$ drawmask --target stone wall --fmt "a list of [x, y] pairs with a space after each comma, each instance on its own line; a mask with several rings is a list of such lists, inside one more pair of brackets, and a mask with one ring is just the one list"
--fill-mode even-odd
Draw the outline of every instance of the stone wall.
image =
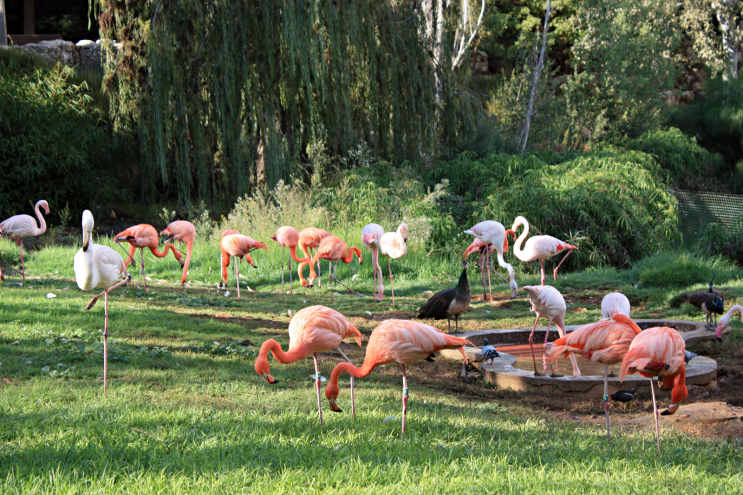
[[[55, 64], [59, 62], [72, 67], [82, 70], [92, 70], [102, 72], [102, 59], [101, 40], [94, 41], [88, 40], [81, 40], [76, 44], [69, 41], [59, 40], [51, 40], [33, 44], [27, 44], [15, 47], [16, 48], [38, 56], [47, 60]], [[114, 43], [114, 48], [119, 50], [121, 43]]]

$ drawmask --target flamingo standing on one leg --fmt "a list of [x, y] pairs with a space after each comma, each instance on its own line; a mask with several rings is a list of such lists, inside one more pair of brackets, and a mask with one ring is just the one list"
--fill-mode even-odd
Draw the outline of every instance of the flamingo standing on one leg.
[[130, 249], [129, 254], [125, 262], [126, 267], [131, 262], [136, 268], [136, 262], [133, 257], [137, 248], [140, 248], [141, 259], [140, 274], [144, 283], [145, 288], [147, 287], [146, 280], [146, 272], [144, 260], [144, 248], [149, 248], [153, 255], [159, 258], [165, 257], [170, 250], [183, 268], [184, 261], [173, 244], [167, 244], [162, 253], [157, 250], [159, 243], [159, 238], [158, 233], [155, 228], [147, 224], [139, 224], [123, 231], [116, 235], [114, 239], [117, 243], [124, 241], [130, 243]]
[[254, 268], [258, 268], [253, 262], [252, 258], [248, 253], [255, 249], [264, 249], [268, 252], [269, 251], [265, 243], [260, 242], [241, 234], [230, 234], [223, 237], [220, 242], [220, 246], [222, 253], [222, 276], [221, 283], [222, 287], [226, 286], [228, 274], [227, 269], [230, 263], [230, 255], [239, 258], [235, 263], [236, 276], [237, 298], [240, 299], [239, 275], [239, 264], [244, 258]]
[[394, 307], [394, 289], [393, 276], [391, 270], [390, 258], [395, 259], [399, 259], [407, 253], [407, 235], [408, 231], [406, 223], [401, 223], [395, 232], [388, 232], [381, 236], [379, 243], [381, 254], [387, 256], [388, 262], [388, 271], [391, 284], [392, 304]]
[[649, 378], [653, 401], [658, 451], [660, 455], [659, 419], [653, 383], [653, 377], [663, 378], [664, 387], [671, 389], [671, 399], [672, 403], [661, 415], [670, 415], [675, 413], [688, 396], [688, 392], [685, 381], [685, 341], [676, 330], [665, 327], [654, 327], [641, 332], [632, 342], [628, 351], [622, 361], [620, 373], [620, 380], [624, 381], [626, 375], [637, 372], [642, 376]]
[[335, 412], [342, 412], [336, 403], [340, 390], [338, 382], [341, 373], [348, 372], [352, 377], [361, 378], [369, 375], [376, 366], [393, 362], [399, 362], [402, 366], [403, 387], [402, 404], [402, 435], [404, 439], [408, 396], [408, 391], [406, 373], [406, 366], [423, 359], [431, 359], [431, 354], [443, 349], [458, 348], [467, 361], [462, 347], [467, 344], [473, 345], [470, 341], [444, 333], [433, 327], [422, 323], [405, 320], [390, 319], [385, 321], [374, 329], [369, 340], [363, 365], [359, 369], [350, 363], [341, 363], [335, 366], [325, 390], [326, 397], [329, 401], [331, 410]]
[[[466, 234], [472, 235], [479, 239], [484, 243], [493, 245], [495, 248], [499, 265], [507, 269], [509, 275], [510, 281], [509, 285], [512, 291], [512, 299], [516, 297], [518, 287], [515, 281], [515, 275], [511, 264], [505, 262], [503, 255], [504, 250], [503, 248], [506, 244], [506, 230], [500, 222], [492, 221], [484, 221], [477, 224], [464, 232]], [[492, 265], [492, 256], [488, 255], [488, 259], [486, 263], [488, 268], [489, 299], [492, 304], [492, 291], [490, 279], [490, 268]]]
[[[14, 240], [20, 249], [20, 255], [22, 267], [22, 278], [24, 284], [25, 282], [25, 268], [22, 245], [22, 239], [26, 237], [33, 237], [42, 235], [46, 230], [46, 223], [44, 218], [41, 213], [40, 208], [44, 208], [47, 215], [50, 211], [47, 200], [39, 200], [35, 205], [35, 211], [36, 215], [39, 220], [39, 227], [31, 216], [23, 214], [10, 217], [0, 223], [0, 237], [2, 237]], [[0, 281], [4, 281], [4, 277], [0, 268]]]
[[[290, 339], [288, 351], [284, 354], [279, 343], [272, 339], [267, 340], [262, 344], [254, 367], [256, 371], [269, 384], [274, 384], [279, 382], [270, 375], [270, 368], [268, 360], [268, 352], [272, 352], [275, 359], [285, 365], [313, 355], [316, 375], [315, 380], [317, 394], [320, 423], [322, 423], [322, 416], [320, 390], [321, 381], [317, 358], [317, 352], [325, 352], [335, 349], [341, 354], [346, 361], [351, 362], [345, 354], [340, 350], [339, 346], [343, 339], [353, 336], [360, 347], [363, 339], [362, 333], [340, 313], [328, 307], [317, 305], [304, 308], [298, 311], [291, 320], [289, 327], [289, 335]], [[351, 394], [353, 402], [354, 387], [352, 379], [351, 384]], [[352, 409], [355, 417], [355, 404]]]
[[528, 221], [522, 216], [518, 216], [515, 220], [512, 229], [515, 233], [519, 226], [523, 225], [524, 229], [522, 233], [515, 242], [513, 251], [517, 258], [524, 262], [530, 262], [539, 259], [541, 270], [541, 285], [544, 285], [545, 276], [544, 273], [544, 260], [553, 256], [565, 250], [569, 250], [565, 256], [554, 270], [554, 279], [556, 280], [557, 271], [561, 265], [573, 250], [579, 249], [577, 247], [548, 235], [533, 236], [527, 240], [522, 250], [522, 244], [528, 235], [530, 227]]
[[[522, 289], [526, 291], [532, 305], [532, 309], [537, 315], [533, 329], [529, 337], [529, 342], [534, 361], [535, 375], [542, 375], [537, 370], [533, 346], [533, 336], [538, 322], [541, 317], [548, 318], [548, 325], [544, 343], [546, 347], [549, 336], [551, 324], [554, 322], [561, 337], [565, 337], [566, 333], [565, 329], [564, 320], [566, 309], [565, 300], [558, 290], [551, 286], [526, 286]], [[573, 376], [581, 376], [575, 356], [571, 354], [570, 356], [573, 367]], [[552, 376], [555, 376], [554, 369]]]
[[[81, 290], [90, 290], [95, 288], [104, 289], [104, 292], [92, 298], [85, 308], [87, 310], [91, 309], [102, 295], [105, 299], [105, 320], [103, 336], [104, 350], [104, 394], [107, 390], [107, 353], [108, 331], [108, 292], [130, 281], [131, 277], [126, 270], [126, 266], [122, 257], [118, 252], [106, 246], [94, 244], [91, 240], [94, 223], [93, 215], [89, 210], [85, 210], [82, 217], [83, 239], [83, 246], [76, 254], [74, 258], [74, 269], [77, 283]], [[125, 276], [124, 280], [117, 283], [119, 276]]]
[[192, 251], [193, 243], [195, 239], [195, 228], [192, 223], [185, 221], [174, 221], [167, 226], [166, 229], [161, 232], [160, 235], [166, 235], [167, 237], [164, 242], [172, 241], [178, 241], [186, 243], [186, 254], [185, 263], [182, 263], [183, 268], [182, 273], [182, 287], [185, 291], [185, 284], [188, 278], [188, 272]]
[[732, 316], [735, 312], [739, 312], [742, 316], [743, 320], [743, 306], [739, 305], [733, 305], [724, 316], [719, 319], [716, 329], [716, 337], [718, 341], [722, 341], [722, 333], [728, 326], [730, 322]]
[[290, 286], [290, 294], [293, 294], [293, 286], [291, 261], [292, 257], [297, 263], [305, 263], [309, 262], [310, 258], [299, 258], [296, 253], [297, 246], [299, 241], [299, 232], [294, 228], [290, 226], [283, 226], [276, 230], [275, 234], [271, 239], [275, 241], [282, 247], [282, 294], [284, 294], [284, 252], [286, 247], [289, 247], [291, 257], [289, 260]]
[[381, 302], [384, 294], [384, 288], [382, 280], [382, 269], [379, 263], [379, 242], [384, 233], [384, 229], [381, 225], [374, 223], [369, 223], [362, 230], [362, 245], [372, 251], [373, 287], [373, 297], [377, 297], [377, 302]]
[[[322, 240], [317, 250], [310, 263], [310, 285], [314, 285], [314, 281], [318, 278], [314, 270], [314, 266], [316, 262], [319, 264], [319, 260], [325, 259], [330, 261], [328, 274], [330, 286], [331, 302], [333, 301], [332, 280], [337, 280], [335, 275], [337, 268], [338, 260], [342, 261], [347, 264], [351, 263], [354, 252], [362, 265], [363, 261], [361, 250], [357, 247], [353, 246], [348, 248], [346, 243], [336, 236], [330, 235]], [[331, 264], [335, 260], [335, 267]]]
[[604, 364], [604, 389], [603, 400], [606, 417], [607, 433], [607, 440], [610, 440], [610, 419], [609, 415], [610, 403], [610, 397], [608, 391], [608, 365], [620, 363], [628, 351], [631, 343], [642, 330], [629, 317], [622, 313], [615, 313], [608, 319], [603, 319], [598, 322], [582, 326], [567, 335], [560, 338], [553, 343], [548, 344], [544, 359], [545, 365], [558, 357], [568, 354], [577, 353], [594, 362]]
[[[298, 267], [298, 274], [300, 279], [300, 283], [302, 286], [312, 288], [312, 284], [307, 282], [304, 278], [302, 272], [304, 266], [312, 259], [311, 250], [318, 248], [322, 240], [332, 234], [322, 229], [313, 227], [308, 227], [299, 232], [299, 236], [298, 247], [304, 252], [307, 263], [301, 263]], [[317, 273], [320, 274], [320, 265], [318, 260], [317, 269]], [[319, 280], [319, 287], [321, 290], [321, 280]]]

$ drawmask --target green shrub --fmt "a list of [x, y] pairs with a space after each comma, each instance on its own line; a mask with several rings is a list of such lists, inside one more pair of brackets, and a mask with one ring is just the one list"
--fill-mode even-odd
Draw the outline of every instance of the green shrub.
[[721, 256], [709, 256], [678, 252], [667, 252], [656, 254], [645, 258], [633, 264], [630, 276], [642, 287], [668, 287], [672, 286], [683, 287], [690, 286], [702, 282], [706, 284], [713, 281], [717, 284], [724, 284], [729, 280], [739, 277], [740, 272], [731, 261]]
[[30, 213], [30, 206], [39, 199], [48, 199], [52, 208], [60, 208], [68, 201], [72, 209], [78, 211], [88, 206], [90, 201], [97, 199], [99, 192], [111, 186], [105, 170], [109, 164], [110, 137], [108, 124], [99, 110], [95, 108], [86, 83], [73, 84], [74, 71], [68, 67], [40, 68], [29, 71], [32, 66], [29, 58], [21, 57], [22, 65], [14, 59], [0, 58], [0, 161], [3, 165], [3, 180], [0, 184], [0, 218], [19, 213]]
[[703, 255], [710, 256], [722, 256], [734, 262], [739, 266], [743, 266], [743, 232], [739, 226], [731, 231], [722, 225], [714, 222], [707, 225], [702, 232], [699, 245], [699, 250]]

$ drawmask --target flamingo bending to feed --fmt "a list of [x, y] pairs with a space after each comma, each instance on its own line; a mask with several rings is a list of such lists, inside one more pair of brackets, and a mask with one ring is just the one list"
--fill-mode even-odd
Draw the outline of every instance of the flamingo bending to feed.
[[309, 262], [309, 258], [299, 258], [296, 253], [297, 247], [299, 240], [299, 232], [294, 228], [290, 226], [283, 226], [276, 230], [275, 234], [271, 239], [277, 242], [282, 248], [282, 294], [284, 294], [284, 256], [285, 248], [289, 247], [291, 256], [289, 260], [290, 286], [290, 294], [293, 294], [293, 285], [291, 261], [292, 257], [297, 263], [304, 263]]
[[[505, 262], [503, 256], [504, 248], [506, 241], [506, 231], [501, 223], [494, 221], [484, 221], [477, 224], [464, 232], [466, 234], [473, 235], [485, 244], [494, 245], [497, 255], [498, 264], [503, 267], [508, 271], [510, 280], [510, 287], [512, 291], [512, 299], [516, 297], [518, 286], [515, 280], [514, 270], [510, 264]], [[492, 255], [488, 254], [488, 258], [486, 262], [488, 269], [489, 300], [492, 304], [492, 290], [490, 278], [490, 268], [492, 265]]]
[[557, 358], [568, 354], [577, 353], [594, 362], [604, 364], [604, 389], [603, 400], [606, 417], [607, 433], [607, 439], [610, 440], [610, 420], [609, 416], [610, 398], [608, 391], [608, 365], [621, 363], [628, 351], [633, 340], [642, 331], [627, 315], [620, 313], [616, 313], [609, 319], [603, 319], [595, 323], [584, 325], [552, 343], [547, 344], [547, 350], [545, 354], [545, 365]]
[[[318, 248], [323, 239], [331, 235], [331, 234], [322, 229], [313, 227], [308, 227], [299, 232], [299, 237], [298, 246], [304, 253], [307, 261], [301, 263], [298, 267], [298, 274], [300, 279], [300, 283], [302, 286], [312, 288], [312, 282], [309, 283], [304, 279], [302, 271], [305, 265], [310, 263], [312, 257], [310, 253]], [[318, 260], [317, 267], [317, 273], [320, 274], [320, 265]], [[319, 281], [319, 287], [321, 290], [321, 278]]]
[[623, 382], [626, 375], [637, 372], [642, 376], [650, 379], [650, 384], [653, 401], [658, 451], [660, 455], [659, 419], [653, 383], [653, 377], [663, 378], [664, 388], [671, 389], [671, 404], [661, 415], [673, 415], [678, 409], [679, 405], [687, 399], [688, 393], [685, 381], [685, 341], [676, 330], [666, 327], [654, 327], [641, 332], [631, 343], [629, 350], [621, 362], [620, 378]]
[[[82, 217], [83, 239], [82, 248], [77, 252], [74, 258], [74, 269], [77, 284], [81, 290], [104, 289], [102, 293], [92, 298], [90, 302], [86, 305], [85, 310], [90, 310], [102, 295], [105, 299], [105, 319], [103, 336], [104, 352], [104, 394], [107, 390], [107, 352], [108, 330], [108, 293], [112, 290], [131, 281], [131, 275], [127, 273], [124, 261], [120, 254], [107, 246], [94, 244], [91, 239], [94, 226], [94, 219], [92, 213], [88, 210], [84, 210]], [[120, 276], [125, 276], [124, 280], [117, 283]]]
[[[320, 387], [321, 381], [317, 358], [317, 353], [336, 349], [347, 362], [352, 363], [339, 347], [340, 343], [347, 337], [353, 337], [360, 347], [364, 338], [361, 332], [340, 313], [328, 307], [317, 305], [304, 308], [297, 312], [291, 320], [288, 331], [290, 340], [288, 351], [284, 354], [279, 343], [272, 339], [267, 340], [262, 344], [254, 367], [256, 372], [269, 384], [275, 384], [279, 381], [271, 376], [268, 355], [270, 350], [275, 359], [282, 364], [289, 364], [308, 357], [313, 356], [315, 369], [315, 378], [320, 422], [322, 425], [322, 417]], [[351, 385], [351, 395], [353, 403], [354, 391], [353, 379]], [[352, 408], [355, 417], [355, 404]]]
[[[529, 337], [529, 341], [534, 363], [535, 375], [542, 375], [537, 370], [533, 346], [533, 336], [538, 322], [541, 317], [548, 318], [548, 324], [544, 344], [547, 345], [551, 324], [554, 322], [561, 337], [566, 337], [564, 321], [566, 310], [565, 300], [558, 290], [551, 286], [526, 286], [522, 289], [526, 291], [532, 305], [532, 309], [536, 314], [535, 324]], [[581, 376], [575, 356], [571, 354], [570, 356], [573, 367], [573, 376]], [[555, 376], [554, 369], [552, 375]]]
[[239, 275], [239, 264], [244, 258], [253, 268], [257, 268], [251, 257], [248, 253], [252, 250], [257, 249], [264, 249], [268, 252], [269, 251], [265, 243], [260, 242], [241, 234], [229, 234], [223, 236], [220, 242], [220, 246], [222, 253], [222, 274], [221, 283], [222, 287], [226, 286], [228, 275], [227, 267], [230, 265], [230, 256], [234, 256], [238, 259], [234, 265], [236, 272], [237, 299], [240, 299]]
[[350, 363], [341, 363], [335, 366], [325, 390], [326, 397], [329, 401], [331, 410], [335, 412], [342, 412], [336, 403], [340, 390], [338, 382], [340, 374], [347, 371], [352, 377], [361, 378], [369, 375], [376, 366], [393, 362], [399, 362], [402, 366], [403, 387], [402, 404], [402, 435], [404, 439], [408, 395], [408, 391], [405, 365], [410, 365], [417, 361], [425, 359], [432, 360], [431, 354], [443, 349], [451, 349], [458, 348], [467, 361], [463, 348], [465, 344], [473, 345], [470, 341], [444, 333], [433, 327], [422, 323], [405, 320], [391, 319], [385, 321], [374, 329], [369, 340], [363, 365], [358, 368]]
[[144, 248], [149, 248], [153, 255], [159, 258], [167, 256], [168, 251], [172, 251], [176, 259], [183, 268], [184, 264], [182, 257], [173, 244], [167, 244], [162, 253], [157, 250], [159, 243], [159, 238], [158, 233], [153, 226], [146, 224], [139, 224], [121, 232], [114, 237], [117, 244], [121, 241], [129, 242], [130, 246], [130, 250], [127, 258], [125, 261], [125, 267], [131, 262], [134, 267], [136, 267], [136, 262], [133, 257], [137, 248], [140, 248], [141, 259], [140, 274], [146, 288], [146, 272], [144, 260]]
[[[355, 253], [361, 265], [363, 261], [361, 250], [358, 247], [352, 246], [348, 248], [346, 243], [336, 236], [330, 235], [322, 240], [317, 250], [310, 263], [310, 286], [314, 285], [314, 282], [318, 277], [314, 270], [314, 266], [317, 261], [319, 267], [319, 259], [324, 259], [329, 260], [329, 271], [328, 275], [330, 284], [331, 302], [333, 301], [332, 282], [334, 279], [337, 281], [335, 274], [337, 270], [338, 261], [342, 261], [347, 264], [351, 262]], [[335, 260], [335, 267], [331, 264]]]
[[381, 302], [384, 294], [384, 288], [382, 280], [383, 275], [381, 266], [379, 264], [379, 242], [384, 233], [384, 229], [381, 225], [374, 223], [369, 223], [362, 230], [362, 243], [365, 248], [371, 250], [372, 254], [373, 286], [373, 297], [377, 297], [377, 302]]
[[185, 263], [182, 263], [183, 268], [182, 275], [182, 287], [185, 291], [185, 284], [188, 278], [188, 270], [192, 253], [192, 249], [195, 238], [195, 228], [191, 222], [181, 220], [170, 223], [159, 235], [166, 235], [167, 237], [164, 242], [173, 241], [178, 241], [186, 243], [186, 254]]
[[716, 337], [718, 341], [722, 341], [722, 333], [728, 326], [730, 322], [732, 316], [735, 312], [739, 312], [743, 317], [743, 306], [739, 305], [733, 305], [724, 316], [720, 318], [716, 327]]
[[[481, 273], [483, 288], [483, 301], [487, 300], [487, 290], [485, 280], [486, 261], [489, 254], [491, 257], [494, 250], [495, 252], [495, 246], [491, 244], [489, 245], [486, 244], [478, 238], [475, 238], [471, 244], [466, 248], [463, 254], [465, 261], [469, 255], [475, 252], [480, 252], [479, 263]], [[503, 249], [504, 254], [508, 249], [508, 235], [514, 233], [509, 228], [506, 232]], [[496, 273], [503, 278], [496, 270]]]
[[394, 307], [394, 289], [393, 276], [391, 270], [390, 258], [395, 259], [399, 259], [407, 253], [407, 239], [408, 229], [406, 223], [401, 223], [395, 232], [388, 232], [381, 236], [379, 240], [379, 247], [382, 255], [387, 256], [388, 262], [388, 271], [391, 284], [392, 300], [392, 304]]
[[568, 250], [567, 254], [563, 258], [554, 270], [554, 279], [556, 280], [557, 272], [559, 268], [572, 251], [579, 248], [549, 235], [543, 235], [533, 236], [527, 240], [522, 250], [522, 244], [528, 235], [530, 227], [528, 221], [522, 216], [518, 216], [515, 220], [512, 229], [515, 233], [518, 227], [523, 225], [524, 229], [522, 233], [515, 242], [513, 251], [517, 258], [524, 262], [530, 262], [539, 259], [541, 271], [541, 285], [544, 285], [545, 276], [544, 273], [544, 260], [554, 256], [563, 251]]
[[[24, 284], [25, 282], [25, 268], [22, 245], [22, 239], [26, 237], [33, 237], [42, 235], [46, 230], [46, 222], [39, 209], [43, 207], [47, 215], [50, 211], [47, 200], [38, 200], [34, 209], [40, 225], [38, 227], [33, 217], [23, 214], [10, 217], [0, 223], [0, 237], [2, 237], [14, 240], [20, 248], [20, 256], [22, 267], [22, 278]], [[0, 281], [4, 281], [4, 276], [0, 267]]]
[[[602, 317], [606, 319], [610, 318], [614, 315], [619, 314], [623, 314], [629, 317], [631, 310], [631, 306], [627, 297], [623, 294], [619, 292], [613, 292], [604, 296], [601, 303], [602, 313]], [[614, 363], [612, 363], [611, 371], [608, 376], [615, 377], [614, 370]]]

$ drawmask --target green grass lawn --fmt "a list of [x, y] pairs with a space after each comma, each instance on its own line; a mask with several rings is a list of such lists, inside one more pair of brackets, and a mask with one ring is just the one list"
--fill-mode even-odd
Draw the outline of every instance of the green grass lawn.
[[[408, 380], [411, 393], [405, 440], [400, 440], [401, 379], [398, 365], [383, 366], [357, 383], [357, 418], [351, 418], [348, 379], [342, 377], [341, 414], [331, 413], [323, 396], [324, 425], [318, 423], [311, 359], [285, 366], [271, 360], [272, 374], [282, 382], [270, 388], [252, 369], [256, 350], [267, 337], [288, 345], [287, 327], [293, 313], [310, 304], [326, 304], [348, 316], [366, 335], [386, 316], [408, 317], [430, 295], [423, 292], [454, 286], [461, 270], [458, 259], [429, 258], [417, 252], [393, 263], [397, 305], [392, 307], [387, 279], [387, 296], [381, 305], [339, 290], [332, 305], [324, 282], [322, 291], [296, 288], [293, 296], [280, 296], [280, 252], [275, 244], [253, 256], [258, 268], [240, 267], [254, 293], [243, 290], [241, 300], [235, 299], [233, 277], [230, 297], [216, 290], [219, 254], [215, 243], [196, 247], [188, 293], [181, 292], [179, 266], [172, 256], [159, 260], [146, 253], [149, 293], [136, 282], [113, 293], [110, 302], [109, 394], [102, 395], [102, 353], [103, 301], [86, 313], [82, 308], [93, 294], [78, 290], [71, 265], [76, 247], [52, 246], [26, 254], [27, 286], [0, 286], [0, 376], [9, 379], [0, 381], [0, 494], [9, 493], [519, 493], [743, 493], [741, 441], [700, 439], [663, 425], [661, 457], [657, 455], [653, 430], [617, 428], [608, 445], [602, 425], [559, 421], [514, 394], [503, 400], [462, 398], [463, 394], [429, 384], [430, 373], [444, 373], [455, 383], [459, 365], [423, 362], [413, 366]], [[667, 317], [701, 320], [705, 317], [691, 306], [674, 304], [674, 296], [683, 291], [704, 289], [709, 276], [725, 291], [727, 308], [743, 294], [743, 278], [739, 269], [668, 254], [628, 271], [600, 270], [562, 274], [555, 284], [569, 302], [566, 324], [586, 323], [600, 318], [600, 298], [609, 290], [620, 289], [631, 299], [635, 317]], [[464, 316], [463, 330], [533, 325], [527, 298], [507, 300], [507, 285], [493, 280], [496, 304], [476, 302]], [[338, 267], [338, 277], [359, 292], [370, 294], [371, 266], [354, 263]], [[19, 267], [15, 245], [2, 239], [0, 249], [8, 283], [20, 281], [20, 276], [6, 269]], [[515, 261], [519, 286], [538, 283], [537, 275], [517, 272], [525, 266]], [[472, 262], [469, 273], [475, 294], [481, 294], [479, 273]], [[328, 378], [334, 361], [322, 361], [321, 373]], [[349, 356], [359, 365], [364, 350], [354, 350]], [[480, 383], [458, 387], [488, 388]], [[248, 338], [254, 346], [238, 345]], [[434, 324], [446, 329], [445, 320]]]

